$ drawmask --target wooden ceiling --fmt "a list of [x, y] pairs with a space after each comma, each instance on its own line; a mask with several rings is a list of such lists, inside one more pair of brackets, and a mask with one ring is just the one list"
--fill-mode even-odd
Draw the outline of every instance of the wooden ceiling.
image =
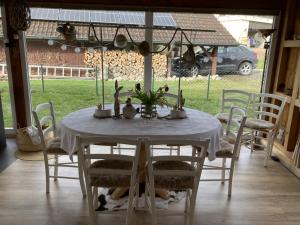
[[[126, 0], [128, 1], [120, 0], [72, 0], [27, 0], [32, 7], [51, 7], [58, 8], [103, 9], [112, 9], [117, 10], [124, 9], [131, 10], [172, 11], [176, 11], [216, 13], [231, 13], [235, 14], [239, 13], [250, 14], [278, 14], [283, 7], [285, 0], [251, 0], [247, 1], [235, 0], [191, 0], [187, 1], [179, 0], [158, 0], [154, 1], [148, 0]], [[3, 0], [8, 2], [10, 0]]]

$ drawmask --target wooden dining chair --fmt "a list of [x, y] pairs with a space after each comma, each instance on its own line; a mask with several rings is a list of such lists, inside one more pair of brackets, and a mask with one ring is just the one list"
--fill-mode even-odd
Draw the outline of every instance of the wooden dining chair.
[[[193, 225], [193, 220], [198, 186], [204, 162], [209, 144], [209, 140], [199, 141], [201, 140], [166, 140], [153, 138], [145, 140], [146, 149], [152, 146], [162, 145], [181, 146], [192, 146], [194, 154], [190, 156], [185, 156], [181, 155], [173, 156], [168, 155], [154, 156], [151, 151], [147, 152], [148, 170], [146, 178], [146, 188], [145, 192], [146, 202], [150, 210], [152, 217], [152, 224], [157, 225], [157, 214], [155, 206], [155, 188], [174, 190], [186, 190], [187, 194], [185, 204], [185, 209], [184, 214], [187, 225]], [[178, 215], [178, 212], [169, 212], [168, 210], [167, 214]]]
[[[221, 139], [221, 148], [216, 154], [216, 159], [222, 159], [222, 163], [221, 166], [204, 165], [203, 170], [221, 170], [221, 179], [214, 179], [210, 178], [206, 179], [201, 179], [201, 181], [220, 181], [223, 183], [227, 180], [229, 184], [228, 189], [228, 197], [231, 197], [232, 189], [232, 185], [233, 177], [235, 162], [238, 156], [241, 143], [241, 139], [242, 137], [243, 131], [247, 117], [243, 116], [241, 120], [240, 119], [236, 119], [235, 115], [242, 115], [243, 110], [236, 107], [231, 107], [230, 111], [229, 116], [228, 124], [229, 128], [224, 138]], [[226, 162], [227, 158], [231, 160], [229, 168], [226, 163]], [[230, 172], [229, 173], [226, 179], [226, 171]], [[236, 135], [233, 129], [233, 127], [237, 131]]]
[[[45, 168], [46, 180], [46, 193], [49, 193], [50, 189], [50, 178], [54, 178], [54, 182], [58, 179], [79, 179], [82, 193], [84, 197], [86, 194], [83, 174], [80, 168], [80, 163], [71, 161], [72, 162], [59, 162], [59, 156], [68, 156], [67, 152], [60, 148], [60, 143], [61, 141], [59, 137], [57, 137], [56, 122], [55, 118], [54, 109], [52, 102], [50, 102], [37, 105], [36, 109], [32, 111], [33, 116], [35, 124], [38, 130], [43, 152]], [[79, 176], [78, 177], [70, 176], [62, 176], [58, 174], [58, 167], [73, 168], [77, 168]], [[50, 174], [50, 168], [54, 168], [53, 174]], [[54, 157], [54, 163], [53, 161], [52, 157]], [[39, 116], [41, 117], [39, 120]]]
[[[224, 140], [233, 145], [234, 145], [237, 140], [237, 137], [238, 133], [241, 123], [242, 118], [246, 117], [246, 114], [244, 110], [238, 107], [231, 107], [230, 111], [229, 112], [229, 118], [227, 122], [226, 127], [225, 135], [223, 136], [223, 140]], [[246, 136], [247, 138], [247, 134], [244, 135], [244, 132], [242, 132], [238, 149], [236, 156], [236, 159], [238, 159], [240, 154], [241, 146], [244, 142], [244, 136]]]
[[[245, 128], [251, 129], [251, 152], [253, 152], [255, 146], [261, 147], [265, 149], [265, 153], [264, 166], [267, 167], [268, 160], [271, 155], [275, 136], [278, 130], [280, 121], [286, 102], [286, 98], [278, 95], [265, 93], [258, 94], [254, 94], [253, 109], [253, 118], [248, 118], [245, 124]], [[266, 146], [265, 146], [259, 142], [264, 139], [268, 140]]]
[[222, 123], [226, 124], [229, 118], [229, 113], [230, 109], [232, 106], [241, 108], [245, 113], [247, 116], [248, 106], [252, 99], [253, 94], [242, 90], [230, 89], [223, 89], [222, 93], [221, 106], [221, 112], [216, 115], [216, 118]]
[[[132, 224], [134, 207], [138, 205], [137, 204], [139, 193], [138, 165], [141, 145], [141, 139], [133, 140], [127, 140], [114, 138], [106, 136], [80, 137], [76, 136], [77, 142], [81, 147], [79, 154], [79, 159], [83, 167], [86, 183], [85, 181], [88, 199], [90, 220], [93, 225], [97, 224], [97, 217], [96, 213], [117, 213], [114, 211], [95, 211], [98, 207], [98, 188], [129, 188], [129, 193], [128, 206], [126, 218], [126, 225]], [[98, 151], [92, 152], [90, 146], [94, 144], [98, 147], [113, 146], [117, 144], [123, 144], [133, 146], [135, 146], [135, 151], [134, 155], [112, 154], [105, 154]]]

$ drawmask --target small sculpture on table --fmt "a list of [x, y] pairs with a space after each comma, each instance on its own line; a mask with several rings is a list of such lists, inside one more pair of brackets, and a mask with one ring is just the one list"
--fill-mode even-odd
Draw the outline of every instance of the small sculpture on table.
[[186, 118], [187, 116], [185, 111], [183, 107], [184, 107], [185, 102], [185, 98], [183, 98], [182, 90], [181, 89], [178, 97], [178, 104], [174, 105], [173, 109], [171, 109], [170, 114], [171, 118], [175, 119], [179, 118], [178, 119]]
[[134, 108], [134, 107], [131, 102], [131, 98], [128, 98], [126, 102], [126, 104], [123, 108], [123, 117], [127, 119], [133, 119], [134, 117], [138, 112], [138, 110]]
[[115, 87], [114, 100], [114, 117], [117, 118], [121, 118], [120, 111], [120, 103], [119, 96], [120, 90], [124, 87], [122, 86], [119, 87], [118, 82], [116, 79], [115, 83]]

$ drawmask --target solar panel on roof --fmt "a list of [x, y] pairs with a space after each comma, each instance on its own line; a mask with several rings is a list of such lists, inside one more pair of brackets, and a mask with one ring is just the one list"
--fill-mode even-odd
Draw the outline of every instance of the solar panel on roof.
[[[88, 22], [100, 23], [115, 24], [134, 25], [138, 25], [140, 26], [145, 25], [145, 12], [114, 11], [109, 11], [101, 10], [103, 11], [87, 10], [51, 9], [47, 8], [31, 8], [31, 16], [33, 20], [45, 20], [56, 21], [79, 22], [83, 22], [90, 23]], [[169, 13], [154, 13], [154, 26], [176, 27], [176, 23], [171, 14]]]

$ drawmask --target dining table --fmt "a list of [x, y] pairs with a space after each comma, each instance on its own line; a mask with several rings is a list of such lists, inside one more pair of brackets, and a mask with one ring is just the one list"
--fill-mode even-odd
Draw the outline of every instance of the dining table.
[[[132, 119], [127, 119], [123, 118], [119, 119], [112, 118], [101, 118], [101, 119], [94, 117], [95, 107], [90, 107], [88, 108], [84, 108], [69, 114], [62, 119], [60, 127], [61, 148], [67, 152], [71, 158], [74, 153], [80, 150], [80, 146], [77, 142], [77, 136], [98, 136], [102, 135], [119, 138], [128, 139], [137, 139], [138, 137], [147, 138], [155, 137], [180, 140], [191, 139], [210, 139], [210, 143], [208, 149], [208, 159], [213, 161], [216, 157], [216, 152], [220, 150], [220, 140], [223, 134], [223, 129], [221, 124], [217, 118], [205, 112], [200, 111], [196, 109], [185, 108], [186, 114], [186, 118], [180, 119], [171, 119], [168, 114], [169, 114], [170, 108], [166, 107], [157, 107], [157, 117], [149, 119], [147, 118], [143, 118], [138, 114]], [[141, 166], [139, 167], [144, 169], [143, 165], [146, 165], [146, 151], [150, 151], [143, 146], [142, 147], [139, 162]], [[113, 109], [113, 105], [106, 105], [105, 109]], [[118, 198], [122, 193], [115, 193], [114, 198]]]

